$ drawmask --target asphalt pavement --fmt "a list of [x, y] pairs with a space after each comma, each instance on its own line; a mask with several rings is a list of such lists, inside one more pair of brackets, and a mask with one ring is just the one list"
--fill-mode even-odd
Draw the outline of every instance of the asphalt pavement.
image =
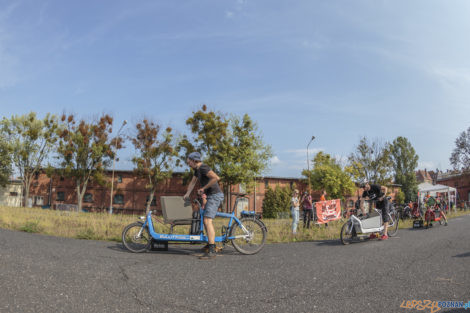
[[[386, 241], [371, 240], [344, 246], [338, 240], [266, 245], [260, 253], [252, 256], [239, 255], [230, 245], [214, 260], [199, 260], [197, 256], [200, 245], [170, 245], [169, 251], [155, 251], [139, 254], [128, 253], [119, 243], [61, 238], [0, 229], [0, 312], [207, 312], [429, 312], [433, 311], [429, 308], [419, 311], [415, 308], [401, 308], [407, 300], [456, 301], [470, 302], [470, 215], [450, 220], [449, 226], [437, 226], [427, 230], [400, 229], [397, 236]], [[466, 312], [461, 309], [441, 310], [441, 312]]]

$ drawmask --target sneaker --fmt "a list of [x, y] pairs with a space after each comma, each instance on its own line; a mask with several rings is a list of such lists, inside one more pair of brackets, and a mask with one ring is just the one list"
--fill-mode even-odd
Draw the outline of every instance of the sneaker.
[[[206, 244], [202, 249], [201, 247], [201, 251], [205, 253], [209, 252], [209, 244]], [[216, 246], [215, 248], [215, 252], [217, 253], [222, 252], [223, 248], [224, 247], [220, 247]]]
[[388, 235], [382, 235], [379, 240], [387, 240], [389, 238]]
[[370, 234], [369, 239], [374, 239], [378, 237], [375, 233], [371, 233], [373, 234]]
[[445, 222], [445, 226], [448, 226], [448, 224], [449, 223]]

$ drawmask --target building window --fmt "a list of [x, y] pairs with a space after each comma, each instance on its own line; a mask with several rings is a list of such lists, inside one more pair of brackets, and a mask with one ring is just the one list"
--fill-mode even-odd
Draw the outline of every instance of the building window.
[[60, 181], [64, 181], [64, 177], [62, 175], [60, 178]]
[[90, 193], [86, 193], [84, 196], [83, 201], [88, 203], [92, 203], [93, 201], [93, 195]]
[[123, 204], [124, 202], [124, 196], [121, 194], [118, 194], [114, 195], [113, 203], [118, 204]]
[[34, 176], [34, 179], [37, 180], [38, 180], [39, 176], [39, 172], [36, 172]]
[[[156, 197], [154, 196], [150, 205], [153, 206], [157, 206], [156, 201]], [[148, 203], [150, 198], [150, 196], [147, 196], [146, 203]]]
[[17, 197], [18, 195], [18, 193], [16, 192], [10, 192], [10, 196]]
[[64, 201], [65, 199], [65, 193], [61, 191], [59, 192], [57, 192], [57, 196], [56, 200], [59, 201]]
[[267, 179], [265, 181], [265, 189], [268, 189], [269, 187], [269, 183]]
[[290, 185], [290, 189], [293, 189], [293, 186], [294, 184], [291, 180]]
[[118, 183], [122, 183], [122, 175], [118, 175], [117, 181]]

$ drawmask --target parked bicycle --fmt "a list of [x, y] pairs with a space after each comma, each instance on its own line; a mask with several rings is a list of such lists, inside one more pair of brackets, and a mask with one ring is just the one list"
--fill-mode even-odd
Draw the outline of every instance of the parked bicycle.
[[[153, 242], [158, 244], [179, 243], [207, 243], [208, 239], [204, 232], [204, 225], [203, 220], [204, 210], [196, 199], [194, 202], [198, 207], [196, 211], [192, 212], [192, 208], [186, 202], [187, 210], [193, 213], [191, 218], [176, 219], [171, 221], [170, 233], [159, 233], [155, 231], [153, 219], [164, 224], [165, 222], [154, 216], [152, 218], [152, 210], [145, 216], [140, 217], [140, 220], [125, 227], [122, 234], [122, 241], [125, 247], [132, 252], [138, 253], [148, 251]], [[228, 221], [226, 225], [222, 226], [221, 236], [216, 236], [214, 241], [224, 244], [230, 242], [237, 251], [243, 254], [249, 255], [257, 253], [262, 250], [266, 240], [267, 229], [265, 225], [254, 211], [242, 211], [240, 219], [236, 215], [238, 201], [243, 198], [247, 198], [245, 194], [237, 196], [231, 213], [217, 212], [216, 217], [226, 218]], [[178, 225], [187, 225], [191, 225], [191, 229], [189, 234], [173, 234], [173, 226]], [[185, 201], [180, 197], [166, 197], [181, 204]], [[164, 217], [171, 212], [166, 206], [162, 205], [162, 209]]]

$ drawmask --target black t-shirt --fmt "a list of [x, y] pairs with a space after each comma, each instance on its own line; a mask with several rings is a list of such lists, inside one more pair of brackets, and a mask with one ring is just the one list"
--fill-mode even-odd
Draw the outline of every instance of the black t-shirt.
[[[194, 170], [194, 177], [196, 177], [199, 181], [202, 187], [206, 186], [210, 179], [207, 175], [210, 170], [211, 172], [211, 169], [207, 164], [202, 164], [199, 168]], [[222, 192], [217, 182], [216, 183], [211, 186], [212, 187], [206, 188], [204, 192], [206, 195], [210, 195], [220, 193]]]
[[372, 200], [375, 200], [383, 196], [383, 194], [381, 190], [381, 186], [380, 185], [372, 184], [371, 183], [370, 188], [368, 191], [364, 191], [362, 197], [367, 197]]

